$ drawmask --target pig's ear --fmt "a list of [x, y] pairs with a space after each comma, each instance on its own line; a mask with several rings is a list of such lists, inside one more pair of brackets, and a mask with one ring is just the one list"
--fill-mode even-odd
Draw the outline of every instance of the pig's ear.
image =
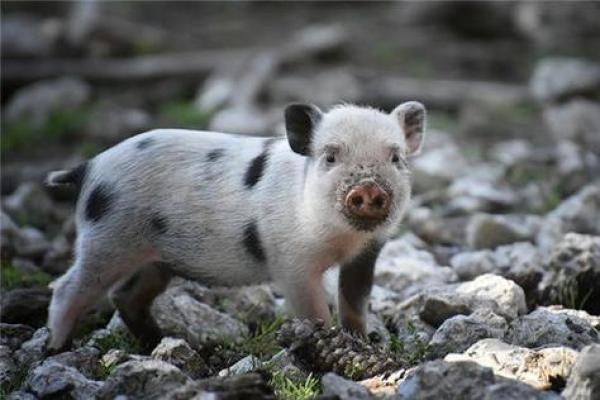
[[401, 104], [392, 111], [392, 115], [397, 119], [404, 133], [407, 147], [407, 155], [415, 155], [419, 153], [423, 143], [426, 120], [426, 111], [424, 105], [416, 101], [410, 101]]
[[315, 105], [297, 104], [291, 104], [286, 107], [285, 112], [285, 122], [288, 141], [292, 150], [296, 153], [303, 155], [308, 155], [314, 130], [321, 118], [322, 114], [320, 110]]

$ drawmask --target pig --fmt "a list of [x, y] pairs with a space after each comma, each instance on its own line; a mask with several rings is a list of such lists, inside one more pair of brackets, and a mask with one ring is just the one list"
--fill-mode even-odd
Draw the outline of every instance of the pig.
[[127, 139], [72, 170], [51, 172], [46, 181], [51, 186], [74, 185], [79, 191], [75, 213], [77, 232], [74, 264], [55, 284], [49, 309], [50, 349], [61, 349], [68, 344], [77, 319], [107, 293], [130, 331], [150, 348], [160, 340], [161, 332], [150, 314], [150, 306], [174, 275], [211, 285], [236, 286], [272, 281], [280, 288], [293, 315], [301, 318], [331, 320], [322, 282], [323, 273], [333, 266], [339, 266], [338, 303], [340, 323], [349, 332], [365, 334], [365, 317], [378, 253], [388, 238], [396, 231], [410, 200], [411, 192], [408, 158], [420, 152], [424, 137], [426, 110], [420, 102], [412, 101], [401, 104], [389, 113], [371, 108], [347, 104], [336, 106], [324, 113], [315, 105], [293, 104], [285, 108], [286, 136], [268, 138], [176, 129], [153, 130]]

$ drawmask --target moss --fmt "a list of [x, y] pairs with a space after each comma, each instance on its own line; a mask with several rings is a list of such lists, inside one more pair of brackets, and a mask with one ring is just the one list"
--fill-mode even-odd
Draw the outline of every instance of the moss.
[[89, 110], [82, 108], [73, 108], [71, 109], [57, 110], [50, 114], [47, 121], [41, 126], [37, 127], [27, 120], [22, 120], [11, 122], [2, 122], [2, 154], [22, 150], [47, 143], [57, 142], [65, 139], [82, 129], [89, 118]]
[[269, 383], [273, 388], [278, 399], [285, 400], [304, 400], [311, 399], [319, 395], [321, 391], [320, 382], [318, 379], [311, 374], [302, 382], [296, 382], [285, 375], [285, 372], [280, 371], [273, 372]]
[[178, 100], [169, 102], [162, 106], [159, 112], [163, 119], [170, 124], [174, 124], [178, 127], [183, 128], [204, 129], [208, 127], [212, 115], [208, 112], [201, 109], [191, 101], [185, 100]]
[[47, 286], [52, 280], [51, 276], [41, 271], [32, 273], [24, 272], [17, 269], [10, 263], [2, 263], [0, 268], [1, 274], [0, 285], [3, 290], [9, 290], [20, 287]]
[[89, 159], [93, 158], [94, 157], [98, 154], [102, 152], [105, 148], [104, 146], [94, 142], [84, 142], [79, 145], [78, 150], [78, 151], [84, 158]]

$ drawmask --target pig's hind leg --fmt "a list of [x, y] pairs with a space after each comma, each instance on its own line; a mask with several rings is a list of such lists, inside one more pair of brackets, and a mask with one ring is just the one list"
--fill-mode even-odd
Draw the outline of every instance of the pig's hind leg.
[[136, 254], [112, 251], [114, 242], [104, 243], [100, 237], [88, 237], [84, 234], [78, 238], [78, 249], [75, 262], [68, 272], [57, 281], [55, 285], [49, 309], [48, 324], [51, 334], [51, 338], [48, 346], [49, 350], [58, 350], [64, 348], [68, 342], [78, 318], [92, 307], [98, 300], [103, 298], [115, 283], [132, 275], [140, 266], [154, 258], [151, 251], [141, 251]]
[[131, 333], [138, 338], [143, 347], [147, 350], [151, 350], [157, 345], [160, 340], [162, 335], [160, 330], [150, 312], [150, 308], [155, 298], [165, 290], [172, 276], [172, 274], [167, 264], [161, 263], [153, 263], [142, 268], [131, 277], [117, 286], [110, 296], [114, 305], [118, 310], [121, 316]]

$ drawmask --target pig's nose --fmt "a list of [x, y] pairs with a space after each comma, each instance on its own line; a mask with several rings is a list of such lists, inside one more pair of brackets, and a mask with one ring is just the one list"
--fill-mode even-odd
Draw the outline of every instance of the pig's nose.
[[389, 196], [380, 186], [373, 182], [368, 182], [356, 186], [350, 190], [346, 197], [345, 202], [346, 207], [351, 214], [360, 218], [365, 218], [378, 219], [387, 217], [389, 210], [390, 201]]

